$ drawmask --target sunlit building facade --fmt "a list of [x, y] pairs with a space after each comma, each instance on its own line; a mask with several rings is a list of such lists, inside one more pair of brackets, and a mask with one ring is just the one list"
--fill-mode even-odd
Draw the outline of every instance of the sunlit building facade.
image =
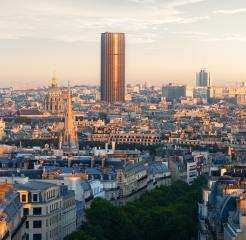
[[186, 86], [184, 85], [180, 85], [169, 83], [169, 84], [162, 87], [162, 93], [163, 97], [170, 98], [168, 99], [179, 101], [181, 97], [185, 97], [186, 95]]
[[54, 76], [52, 79], [52, 83], [45, 98], [44, 103], [44, 110], [52, 114], [63, 114], [64, 112], [64, 99], [63, 99], [61, 90], [58, 88], [57, 81], [57, 80]]
[[110, 102], [125, 102], [125, 33], [111, 33], [105, 32], [107, 33], [102, 33], [101, 38], [101, 101]]
[[65, 153], [75, 153], [79, 150], [77, 134], [74, 124], [73, 115], [72, 102], [71, 98], [70, 87], [68, 87], [68, 96], [66, 110], [65, 114], [64, 129], [62, 143], [62, 148]]
[[26, 219], [26, 227], [25, 231], [27, 236], [25, 239], [40, 240], [61, 240], [71, 233], [76, 230], [76, 209], [74, 193], [68, 190], [66, 186], [59, 186], [55, 184], [47, 182], [37, 181], [30, 181], [24, 184], [15, 184], [16, 191], [18, 191], [20, 200], [23, 206], [22, 214]]

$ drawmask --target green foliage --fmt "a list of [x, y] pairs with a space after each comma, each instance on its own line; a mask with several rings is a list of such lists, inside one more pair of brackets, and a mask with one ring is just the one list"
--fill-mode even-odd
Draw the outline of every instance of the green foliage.
[[31, 124], [32, 120], [31, 118], [25, 117], [21, 117], [19, 116], [15, 118], [14, 122], [17, 123], [22, 123]]
[[87, 223], [78, 231], [69, 236], [66, 240], [75, 240], [79, 239], [83, 240], [112, 240], [116, 239], [123, 240], [159, 240], [163, 239], [172, 240], [189, 240], [196, 237], [198, 221], [197, 216], [197, 203], [201, 194], [201, 187], [206, 183], [206, 179], [198, 179], [192, 186], [188, 186], [186, 183], [179, 181], [168, 187], [164, 186], [156, 189], [141, 196], [139, 199], [129, 203], [122, 207], [113, 206], [110, 202], [99, 198], [94, 200], [90, 209], [86, 210]]
[[82, 240], [80, 239], [87, 240], [96, 240], [96, 238], [92, 237], [84, 232], [85, 231], [77, 231], [73, 233], [70, 235], [71, 236], [65, 238], [65, 240], [73, 239], [74, 240]]

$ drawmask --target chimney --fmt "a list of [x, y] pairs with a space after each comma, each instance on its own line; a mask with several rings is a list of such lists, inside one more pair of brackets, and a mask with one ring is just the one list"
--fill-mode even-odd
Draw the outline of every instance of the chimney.
[[116, 144], [115, 141], [112, 141], [112, 150], [115, 151]]
[[221, 176], [225, 176], [223, 175], [227, 172], [226, 168], [222, 168], [220, 172], [221, 172]]
[[101, 160], [102, 166], [102, 170], [104, 168], [105, 164], [105, 160], [106, 160], [104, 156], [103, 156]]
[[106, 141], [105, 146], [105, 151], [108, 152], [108, 143]]
[[92, 156], [91, 159], [91, 168], [93, 168], [95, 159], [95, 156]]

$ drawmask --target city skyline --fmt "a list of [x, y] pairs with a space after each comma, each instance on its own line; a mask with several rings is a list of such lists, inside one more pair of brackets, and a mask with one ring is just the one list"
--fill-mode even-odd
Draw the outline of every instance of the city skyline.
[[65, 85], [68, 79], [73, 84], [100, 84], [100, 33], [108, 31], [124, 32], [128, 40], [126, 48], [126, 83], [142, 83], [147, 82], [157, 85], [162, 85], [171, 82], [195, 84], [195, 73], [202, 68], [208, 69], [211, 74], [211, 80], [218, 85], [225, 83], [238, 83], [246, 80], [244, 69], [244, 56], [246, 52], [246, 31], [241, 23], [246, 20], [246, 5], [244, 0], [231, 1], [225, 0], [222, 5], [220, 0], [169, 0], [165, 1], [155, 0], [135, 0], [115, 1], [109, 0], [75, 1], [37, 1], [23, 0], [19, 1], [13, 0], [8, 1], [2, 0], [0, 12], [0, 49], [1, 53], [0, 60], [1, 64], [0, 81], [2, 86], [13, 86], [48, 85], [53, 71], [58, 71], [59, 85]]

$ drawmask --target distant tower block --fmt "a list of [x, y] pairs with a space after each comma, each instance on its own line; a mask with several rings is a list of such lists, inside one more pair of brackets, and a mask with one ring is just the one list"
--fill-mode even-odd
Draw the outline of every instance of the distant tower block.
[[209, 73], [204, 69], [203, 68], [200, 72], [196, 73], [196, 86], [199, 87], [210, 87], [210, 73]]
[[77, 133], [74, 125], [73, 114], [71, 96], [70, 92], [70, 88], [68, 85], [68, 95], [66, 111], [65, 116], [64, 129], [62, 147], [64, 153], [71, 154], [75, 154], [78, 152], [79, 148]]
[[107, 33], [102, 33], [101, 38], [101, 101], [110, 102], [125, 102], [125, 33], [111, 33], [105, 32]]

